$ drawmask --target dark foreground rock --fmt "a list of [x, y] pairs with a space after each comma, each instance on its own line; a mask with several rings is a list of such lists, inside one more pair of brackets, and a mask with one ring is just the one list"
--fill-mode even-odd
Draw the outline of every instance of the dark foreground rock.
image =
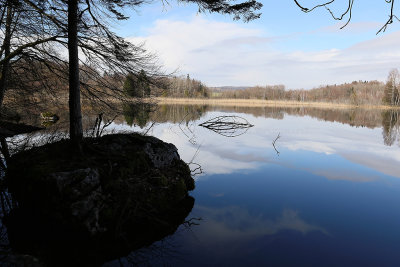
[[184, 220], [193, 207], [194, 199], [188, 196], [188, 191], [194, 189], [194, 183], [187, 165], [180, 159], [175, 146], [163, 142], [153, 137], [146, 137], [136, 134], [124, 135], [107, 135], [98, 139], [86, 139], [83, 145], [83, 154], [75, 153], [67, 141], [63, 141], [32, 149], [13, 156], [8, 164], [6, 179], [9, 189], [18, 203], [18, 208], [12, 211], [5, 221], [7, 226], [11, 245], [16, 252], [31, 254], [52, 266], [59, 265], [74, 265], [95, 266], [107, 260], [122, 256], [135, 249], [148, 245], [174, 232]]

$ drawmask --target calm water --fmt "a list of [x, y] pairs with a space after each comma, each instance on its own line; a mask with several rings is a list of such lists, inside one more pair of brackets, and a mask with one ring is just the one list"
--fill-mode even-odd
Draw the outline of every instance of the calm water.
[[[104, 266], [136, 265], [151, 266], [381, 266], [400, 266], [400, 174], [399, 111], [353, 110], [335, 110], [267, 108], [226, 108], [199, 106], [162, 106], [157, 109], [142, 107], [124, 107], [124, 116], [120, 116], [106, 131], [133, 131], [146, 132], [176, 146], [182, 159], [190, 164], [195, 173], [196, 189], [190, 193], [196, 200], [193, 210], [175, 234], [120, 259], [105, 263]], [[236, 137], [227, 137], [198, 125], [217, 116], [239, 116], [255, 126], [235, 133]], [[37, 140], [53, 138], [54, 132], [65, 131], [67, 124], [62, 119], [54, 127], [33, 136], [31, 143], [41, 143]], [[85, 120], [86, 125], [93, 125], [95, 119], [88, 116]], [[20, 141], [26, 138], [19, 136], [14, 139]]]
[[[183, 160], [199, 164], [203, 172], [195, 176], [196, 188], [191, 194], [195, 199], [195, 205], [185, 224], [172, 236], [134, 253], [120, 261], [148, 265], [198, 266], [400, 266], [400, 150], [398, 137], [398, 113], [372, 112], [300, 110], [263, 109], [239, 110], [216, 108], [210, 109], [174, 108], [162, 107], [160, 112], [152, 117], [156, 122], [148, 132], [165, 141], [176, 145]], [[197, 125], [211, 118], [223, 115], [235, 115], [244, 118], [254, 126], [238, 137], [226, 137]], [[125, 122], [114, 124], [114, 129], [147, 131], [151, 118], [141, 121], [142, 128], [130, 126]], [[105, 265], [116, 265], [115, 261]], [[275, 149], [272, 142], [279, 136], [275, 143]], [[129, 124], [136, 123], [128, 119]]]

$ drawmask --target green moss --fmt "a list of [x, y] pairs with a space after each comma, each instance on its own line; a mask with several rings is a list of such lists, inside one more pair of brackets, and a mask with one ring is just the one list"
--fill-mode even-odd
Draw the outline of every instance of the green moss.
[[56, 122], [52, 120], [46, 120], [42, 121], [41, 125], [44, 127], [49, 127], [55, 124]]

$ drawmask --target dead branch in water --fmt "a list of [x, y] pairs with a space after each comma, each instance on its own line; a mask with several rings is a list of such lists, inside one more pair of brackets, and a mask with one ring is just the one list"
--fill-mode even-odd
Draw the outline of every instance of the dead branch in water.
[[194, 161], [198, 154], [200, 150], [201, 145], [199, 145], [197, 149], [190, 162], [188, 163], [187, 163], [191, 171], [191, 173], [192, 177], [203, 174], [203, 170], [200, 164], [194, 162]]
[[[197, 145], [196, 138], [196, 134], [195, 136], [194, 130], [190, 129], [190, 125], [189, 124], [190, 120], [186, 122], [185, 128], [182, 128], [181, 125], [184, 121], [186, 118], [190, 113], [187, 113], [184, 117], [180, 122], [178, 125], [183, 134], [188, 138], [189, 142], [193, 145]], [[187, 129], [189, 133], [188, 135], [185, 131], [185, 129]]]
[[[99, 113], [96, 119], [95, 124], [92, 131], [92, 136], [95, 137], [101, 137], [105, 128], [107, 128], [117, 117], [117, 115], [114, 116], [111, 120], [107, 120], [107, 121], [103, 119], [103, 113]], [[102, 127], [101, 124], [104, 120], [104, 124]]]
[[235, 137], [246, 133], [248, 129], [255, 125], [250, 124], [247, 120], [241, 117], [235, 116], [218, 116], [198, 125], [213, 131], [221, 135], [228, 137]]
[[272, 143], [275, 150], [278, 156], [279, 156], [280, 152], [277, 150], [275, 145], [276, 141], [280, 138], [280, 133], [278, 133], [277, 137], [275, 139]]

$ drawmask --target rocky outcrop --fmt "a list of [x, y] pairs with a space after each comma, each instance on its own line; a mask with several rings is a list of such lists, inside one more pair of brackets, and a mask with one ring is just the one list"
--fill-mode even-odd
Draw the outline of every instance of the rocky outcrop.
[[[67, 140], [32, 149], [13, 156], [8, 167], [6, 179], [10, 191], [18, 202], [18, 209], [14, 210], [7, 219], [11, 244], [20, 252], [49, 257], [45, 260], [54, 265], [53, 257], [59, 257], [66, 253], [82, 254], [88, 261], [82, 261], [85, 265], [123, 255], [134, 249], [147, 245], [175, 231], [179, 224], [183, 222], [193, 206], [194, 200], [188, 196], [188, 191], [194, 189], [194, 183], [187, 165], [180, 158], [175, 146], [154, 138], [136, 134], [124, 135], [107, 135], [97, 139], [85, 139], [83, 146], [83, 154], [78, 154], [72, 150]], [[49, 252], [44, 251], [47, 244], [52, 244]], [[66, 261], [67, 265], [79, 263]], [[59, 251], [55, 251], [56, 246], [63, 248]], [[38, 239], [40, 244], [35, 244]]]

